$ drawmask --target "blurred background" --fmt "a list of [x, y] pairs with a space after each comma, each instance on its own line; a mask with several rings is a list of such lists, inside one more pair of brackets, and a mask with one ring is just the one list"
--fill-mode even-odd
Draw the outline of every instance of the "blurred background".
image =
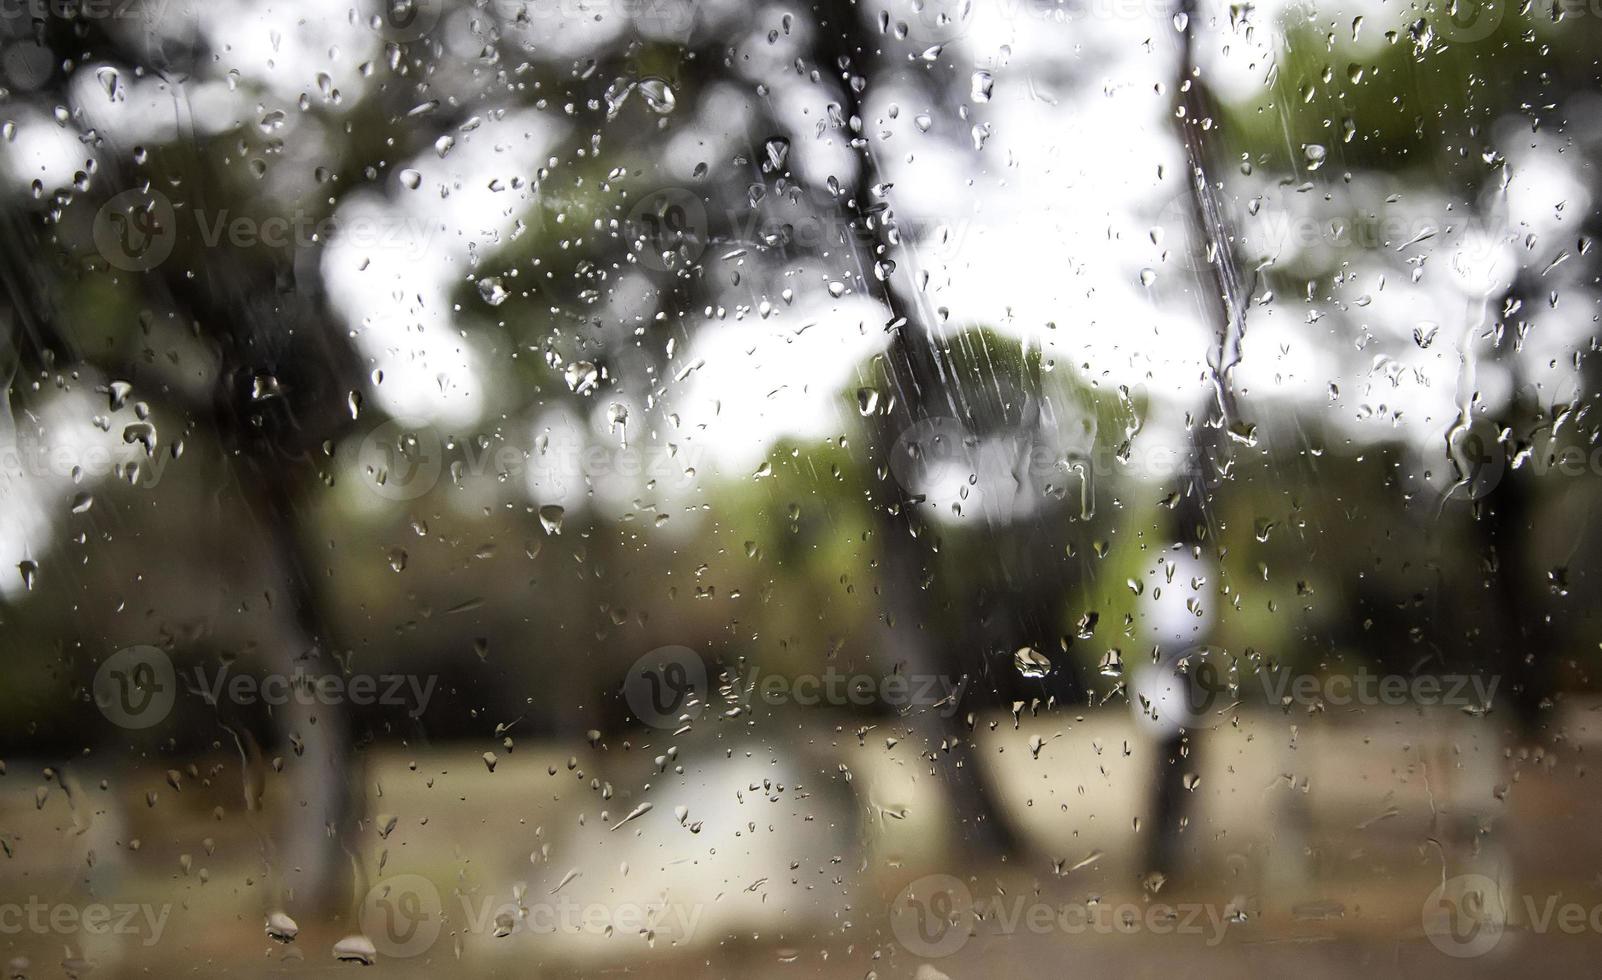
[[1595, 578], [1601, 571], [1598, 314], [1602, 8], [1587, 0], [1322, 0], [1316, 3], [1093, 0], [7, 0], [0, 4], [0, 379], [0, 947], [9, 977], [318, 975], [370, 968], [400, 976], [978, 977], [1093, 969], [1131, 976], [1499, 975], [1515, 968], [1580, 971], [1602, 948], [1602, 802], [1587, 757], [1602, 740]]

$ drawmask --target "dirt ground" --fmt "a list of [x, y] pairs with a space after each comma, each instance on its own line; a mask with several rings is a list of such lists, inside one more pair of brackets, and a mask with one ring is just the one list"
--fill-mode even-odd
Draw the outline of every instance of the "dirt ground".
[[[1471, 977], [1542, 971], [1581, 974], [1602, 956], [1602, 795], [1585, 761], [1602, 728], [1589, 706], [1570, 707], [1563, 738], [1547, 750], [1521, 749], [1485, 719], [1407, 714], [1328, 719], [1256, 718], [1198, 737], [1186, 870], [1159, 883], [1142, 875], [1145, 742], [1121, 714], [998, 724], [982, 745], [1026, 846], [1005, 862], [978, 859], [949, 827], [938, 784], [911, 750], [825, 724], [780, 740], [678, 744], [677, 765], [659, 765], [659, 746], [522, 745], [489, 772], [476, 747], [372, 752], [362, 759], [369, 813], [352, 859], [359, 878], [347, 916], [296, 916], [293, 942], [270, 939], [263, 923], [288, 872], [272, 860], [273, 787], [262, 812], [244, 814], [228, 759], [194, 760], [173, 786], [164, 767], [78, 767], [48, 779], [26, 761], [9, 760], [0, 805], [0, 942], [10, 977], [326, 976], [364, 969], [333, 957], [334, 944], [356, 932], [382, 933], [374, 907], [401, 917], [369, 969], [398, 977], [905, 977], [923, 980], [1075, 974], [1175, 978], [1253, 975]], [[1473, 874], [1493, 882], [1498, 906], [1452, 888]], [[662, 925], [669, 909], [693, 911], [694, 929]], [[552, 918], [566, 902], [605, 921]], [[656, 917], [646, 932], [620, 914], [634, 907]]]

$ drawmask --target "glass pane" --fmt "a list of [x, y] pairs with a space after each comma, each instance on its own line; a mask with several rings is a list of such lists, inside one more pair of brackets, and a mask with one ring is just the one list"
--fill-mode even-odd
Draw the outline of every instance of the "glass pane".
[[1602, 739], [1592, 574], [1602, 575], [1598, 330], [1599, 10], [1571, 0], [1247, 3], [1189, 0], [12, 0], [0, 6], [0, 381], [0, 949], [9, 977], [306, 974], [370, 967], [397, 977], [661, 976], [976, 977], [1091, 970], [1116, 976], [1578, 973], [1602, 948], [1590, 743]]

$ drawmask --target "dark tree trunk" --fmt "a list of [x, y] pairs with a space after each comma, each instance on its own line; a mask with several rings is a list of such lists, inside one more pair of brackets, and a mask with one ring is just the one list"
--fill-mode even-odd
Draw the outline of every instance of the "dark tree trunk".
[[[937, 618], [928, 582], [932, 551], [924, 541], [929, 532], [914, 512], [915, 503], [891, 476], [890, 458], [898, 439], [913, 425], [933, 417], [953, 416], [956, 399], [939, 372], [932, 322], [912, 303], [903, 302], [876, 263], [891, 256], [891, 244], [884, 231], [894, 218], [888, 209], [875, 211], [866, 197], [881, 181], [857, 78], [866, 79], [878, 46], [856, 6], [848, 0], [827, 0], [819, 5], [816, 57], [821, 74], [838, 82], [842, 109], [861, 169], [842, 206], [856, 233], [850, 237], [858, 289], [882, 302], [890, 314], [892, 339], [884, 358], [889, 402], [875, 419], [871, 451], [877, 483], [872, 497], [881, 566], [879, 593], [885, 630], [883, 669], [938, 676], [957, 682], [967, 673], [949, 645], [935, 635]], [[975, 680], [970, 675], [962, 685], [965, 700], [955, 712], [947, 707], [915, 710], [907, 717], [934, 775], [944, 779], [950, 804], [967, 843], [998, 857], [1015, 852], [1019, 840], [981, 766], [967, 718], [975, 704], [966, 697]]]
[[[1239, 285], [1222, 201], [1208, 176], [1213, 164], [1202, 123], [1214, 118], [1213, 105], [1202, 86], [1194, 56], [1197, 11], [1194, 0], [1178, 0], [1175, 13], [1184, 19], [1174, 83], [1175, 117], [1186, 160], [1185, 182], [1190, 222], [1203, 239], [1205, 269], [1197, 279], [1215, 330], [1215, 342], [1207, 355], [1214, 392], [1203, 409], [1192, 418], [1189, 462], [1167, 530], [1169, 540], [1198, 559], [1213, 552], [1213, 498], [1227, 472], [1230, 428], [1239, 423], [1230, 376], [1244, 331], [1244, 311], [1238, 303]], [[1186, 772], [1195, 768], [1196, 742], [1181, 730], [1161, 737], [1155, 745], [1154, 778], [1150, 810], [1152, 822], [1147, 858], [1148, 870], [1172, 877], [1182, 869], [1181, 836], [1189, 815], [1189, 794], [1183, 785]], [[1183, 651], [1175, 650], [1163, 652], [1174, 657]]]

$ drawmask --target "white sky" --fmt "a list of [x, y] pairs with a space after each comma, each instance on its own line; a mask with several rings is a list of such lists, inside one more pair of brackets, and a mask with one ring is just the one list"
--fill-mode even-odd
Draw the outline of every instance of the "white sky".
[[[1170, 440], [1181, 411], [1199, 405], [1209, 328], [1197, 314], [1196, 285], [1150, 236], [1161, 225], [1172, 253], [1183, 230], [1162, 207], [1180, 192], [1184, 163], [1169, 119], [1176, 30], [1162, 4], [1102, 2], [1129, 15], [1046, 20], [1025, 0], [976, 3], [973, 23], [941, 56], [994, 76], [993, 97], [963, 118], [933, 111], [890, 82], [869, 88], [870, 132], [902, 226], [920, 234], [940, 226], [944, 235], [916, 249], [931, 306], [948, 308], [952, 325], [984, 325], [1043, 348], [1049, 360], [1104, 385], [1142, 386], [1161, 403], [1143, 439]], [[1288, 295], [1251, 308], [1240, 381], [1247, 417], [1284, 401], [1322, 412], [1360, 441], [1409, 435], [1423, 451], [1456, 415], [1464, 377], [1500, 398], [1492, 372], [1465, 373], [1484, 288], [1504, 284], [1520, 258], [1510, 243], [1534, 233], [1543, 243], [1521, 261], [1544, 264], [1559, 239], [1571, 242], [1591, 203], [1559, 136], [1532, 134], [1498, 132], [1514, 174], [1505, 201], [1447, 202], [1414, 187], [1395, 206], [1439, 227], [1436, 236], [1406, 252], [1427, 257], [1417, 283], [1394, 253], [1384, 266], [1356, 250], [1343, 283], [1321, 283], [1314, 302]], [[498, 113], [486, 104], [478, 128], [461, 134], [443, 159], [431, 149], [393, 168], [385, 188], [349, 195], [337, 218], [353, 234], [336, 239], [322, 257], [332, 300], [383, 379], [375, 394], [385, 412], [426, 418], [461, 432], [499, 411], [490, 398], [501, 378], [484, 345], [455, 329], [448, 296], [535, 204], [531, 178], [561, 134], [554, 113]], [[821, 272], [793, 277], [794, 304], [769, 296], [773, 312], [711, 322], [677, 350], [674, 366], [700, 365], [668, 388], [665, 407], [682, 417], [677, 435], [693, 447], [701, 476], [744, 479], [778, 438], [819, 439], [854, 431], [847, 393], [866, 359], [883, 344], [883, 314], [859, 296], [832, 297]], [[197, 7], [220, 61], [187, 87], [184, 105], [160, 78], [122, 79], [119, 95], [107, 99], [89, 66], [78, 86], [90, 122], [116, 142], [169, 139], [180, 125], [215, 131], [283, 109], [275, 136], [295, 145], [301, 95], [323, 99], [321, 73], [352, 102], [365, 84], [357, 66], [382, 57], [382, 40], [342, 3], [225, 1]], [[1258, 97], [1282, 41], [1278, 18], [1305, 18], [1348, 36], [1356, 13], [1367, 16], [1362, 43], [1380, 45], [1384, 31], [1418, 14], [1402, 4], [1357, 0], [1339, 6], [1257, 4], [1250, 38], [1219, 23], [1204, 26], [1203, 67], [1213, 82], [1242, 98]], [[17, 130], [4, 162], [11, 180], [61, 184], [84, 165], [85, 147], [45, 116], [13, 115]], [[1287, 262], [1297, 246], [1276, 241], [1273, 224], [1327, 191], [1383, 202], [1388, 189], [1341, 185], [1337, 146], [1309, 196], [1264, 183], [1261, 212], [1240, 229], [1251, 242], [1274, 244]], [[1535, 380], [1552, 390], [1573, 389], [1566, 367], [1545, 365], [1591, 329], [1584, 292], [1558, 274], [1570, 298], [1530, 339]], [[681, 136], [663, 147], [671, 171], [688, 170], [701, 160], [724, 162], [751, 137], [718, 128], [744, 94], [730, 89], [703, 106], [704, 139]], [[853, 165], [832, 133], [792, 147], [792, 165], [801, 174], [838, 173]], [[769, 96], [808, 133], [822, 111], [820, 91], [791, 73]], [[0, 531], [3, 568], [26, 548], [39, 549], [38, 522], [14, 516]], [[1360, 312], [1370, 337], [1336, 336], [1321, 313], [1336, 303]], [[547, 41], [579, 50], [620, 25], [604, 19]], [[977, 124], [989, 128], [977, 165], [944, 144]], [[534, 424], [576, 426], [608, 439], [604, 423], [557, 419]], [[1414, 329], [1439, 327], [1428, 349], [1414, 343]], [[453, 21], [450, 44], [474, 43]], [[416, 190], [400, 183], [404, 169], [419, 174]], [[727, 272], [715, 245], [703, 259]], [[927, 112], [934, 118], [926, 135], [914, 122]], [[227, 68], [253, 84], [232, 86]]]

